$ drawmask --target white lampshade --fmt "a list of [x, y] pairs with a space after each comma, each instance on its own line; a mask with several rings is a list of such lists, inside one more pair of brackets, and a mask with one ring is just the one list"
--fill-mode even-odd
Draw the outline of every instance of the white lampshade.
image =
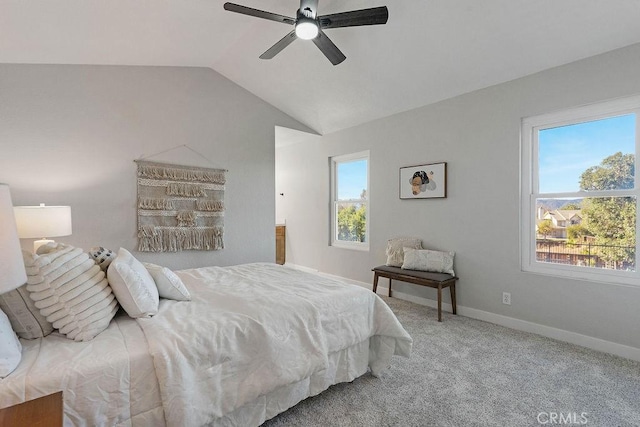
[[19, 237], [24, 239], [29, 238], [41, 238], [34, 243], [34, 253], [40, 245], [53, 241], [46, 238], [52, 237], [67, 236], [72, 234], [72, 229], [71, 210], [70, 206], [46, 206], [42, 204], [39, 206], [16, 206], [14, 209], [18, 233]]
[[0, 184], [0, 294], [13, 290], [23, 285], [27, 280], [20, 244], [16, 228], [15, 217], [8, 185], [4, 184]]

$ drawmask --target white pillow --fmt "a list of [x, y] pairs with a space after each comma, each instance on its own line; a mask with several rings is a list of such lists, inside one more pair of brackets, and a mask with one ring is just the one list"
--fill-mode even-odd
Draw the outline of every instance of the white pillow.
[[14, 371], [20, 362], [22, 346], [16, 334], [13, 330], [6, 314], [0, 310], [0, 378], [4, 378]]
[[27, 272], [27, 288], [30, 298], [43, 316], [62, 334], [76, 341], [88, 341], [106, 329], [119, 308], [115, 297], [106, 279], [105, 274], [90, 256], [81, 249], [63, 244], [49, 244], [39, 248], [36, 255], [25, 252], [24, 259]]
[[421, 239], [411, 238], [396, 238], [388, 240], [387, 245], [386, 251], [387, 259], [386, 265], [388, 266], [401, 267], [403, 263], [404, 257], [404, 249], [405, 247], [417, 249], [421, 249]]
[[153, 279], [147, 270], [130, 252], [123, 248], [120, 248], [117, 255], [108, 268], [107, 274], [108, 280], [118, 301], [130, 317], [135, 318], [146, 317], [150, 317], [154, 315], [158, 312], [159, 300], [158, 290]]
[[190, 294], [181, 280], [173, 271], [165, 267], [150, 263], [143, 263], [144, 266], [150, 274], [155, 282], [160, 297], [180, 301], [187, 301], [191, 300]]
[[453, 252], [445, 252], [429, 250], [418, 250], [405, 247], [404, 250], [404, 262], [401, 268], [406, 269], [426, 271], [446, 273], [454, 275], [453, 265], [455, 253]]

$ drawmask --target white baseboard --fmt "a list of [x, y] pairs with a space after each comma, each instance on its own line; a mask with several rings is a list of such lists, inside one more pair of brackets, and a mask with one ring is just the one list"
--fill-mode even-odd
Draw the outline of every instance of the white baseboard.
[[[287, 262], [285, 262], [285, 266], [299, 270], [309, 272], [316, 273], [320, 273], [319, 270], [304, 266]], [[339, 276], [334, 276], [337, 277]]]
[[[457, 311], [459, 315], [496, 324], [517, 330], [533, 333], [554, 339], [567, 342], [595, 350], [616, 355], [640, 362], [640, 349], [565, 330], [551, 327], [464, 306], [457, 304]], [[437, 309], [437, 301], [400, 292], [393, 290], [393, 297]], [[309, 268], [288, 264], [292, 267], [307, 271], [315, 272], [321, 275], [341, 280], [370, 289], [372, 288], [372, 284], [325, 273]], [[382, 295], [388, 295], [388, 287], [378, 285], [377, 292]], [[450, 313], [452, 309], [451, 304], [443, 302], [442, 309]]]
[[[640, 362], [640, 349], [565, 330], [551, 327], [489, 312], [468, 307], [457, 304], [457, 313], [460, 315], [496, 324], [517, 330], [533, 333], [558, 340], [567, 342], [602, 352], [608, 353]], [[398, 298], [437, 309], [437, 301], [425, 298], [415, 296], [397, 291], [393, 291], [394, 298]], [[383, 287], [379, 285], [378, 292], [385, 296], [388, 292], [388, 287]], [[443, 302], [442, 309], [451, 312], [452, 309], [451, 304]], [[368, 283], [366, 287], [371, 288]]]

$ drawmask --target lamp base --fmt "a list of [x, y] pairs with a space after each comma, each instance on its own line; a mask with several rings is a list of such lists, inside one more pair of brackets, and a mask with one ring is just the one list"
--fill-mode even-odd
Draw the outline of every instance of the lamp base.
[[33, 249], [34, 254], [37, 254], [38, 248], [49, 243], [55, 243], [55, 241], [54, 240], [44, 239], [40, 239], [42, 240], [38, 240], [34, 241], [34, 251]]

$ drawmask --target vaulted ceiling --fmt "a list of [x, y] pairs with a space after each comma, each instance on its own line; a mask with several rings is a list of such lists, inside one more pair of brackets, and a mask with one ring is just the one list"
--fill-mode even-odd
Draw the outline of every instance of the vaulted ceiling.
[[[271, 60], [260, 60], [258, 56], [292, 29], [288, 25], [225, 11], [221, 0], [0, 0], [0, 62], [44, 64], [94, 64], [210, 67], [319, 133], [324, 134], [418, 107], [618, 48], [640, 42], [640, 0], [319, 0], [319, 15], [386, 5], [390, 11], [387, 25], [330, 29], [325, 32], [348, 58], [341, 64], [334, 67], [310, 41], [297, 40]], [[300, 0], [233, 0], [243, 5], [294, 17]]]

